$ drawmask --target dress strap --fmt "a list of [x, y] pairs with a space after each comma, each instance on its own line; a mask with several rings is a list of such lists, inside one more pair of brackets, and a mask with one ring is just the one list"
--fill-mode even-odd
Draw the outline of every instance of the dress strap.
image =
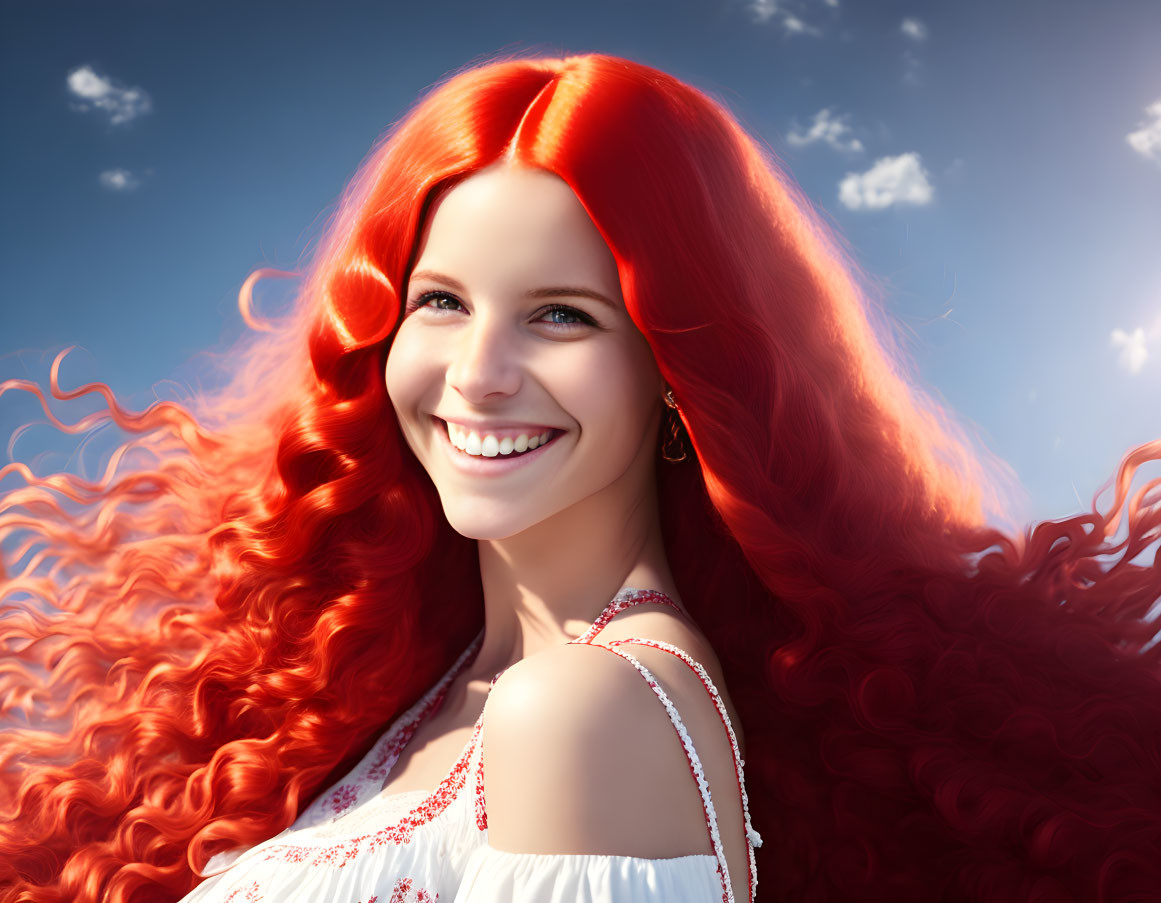
[[636, 605], [650, 603], [667, 605], [680, 613], [680, 608], [669, 596], [657, 590], [628, 588], [619, 591], [597, 618], [582, 635], [569, 642], [573, 643], [590, 644], [597, 634], [619, 613]]
[[[568, 643], [591, 645], [594, 637], [618, 614], [626, 609], [640, 604], [651, 603], [668, 605], [680, 613], [680, 609], [670, 597], [660, 591], [627, 587], [623, 587], [613, 598], [585, 632]], [[487, 829], [486, 803], [483, 791], [483, 737], [481, 737], [478, 748], [478, 760], [475, 769], [475, 787], [474, 791], [477, 827], [482, 831]], [[489, 692], [506, 669], [505, 668], [495, 674], [491, 681]], [[479, 718], [482, 723], [483, 712]]]
[[642, 642], [636, 639], [613, 640], [609, 645], [590, 642], [585, 644], [598, 648], [602, 648], [630, 662], [648, 684], [665, 708], [682, 744], [691, 772], [701, 795], [708, 832], [717, 861], [717, 869], [723, 890], [722, 903], [735, 903], [731, 882], [718, 828], [716, 811], [698, 754], [676, 707], [655, 677], [634, 655], [618, 647], [626, 644]]
[[[630, 662], [648, 684], [662, 703], [682, 744], [690, 769], [702, 799], [707, 828], [717, 861], [717, 869], [723, 890], [722, 903], [735, 903], [731, 882], [718, 828], [716, 811], [698, 754], [676, 707], [651, 672], [631, 653], [618, 647], [628, 644], [644, 645], [666, 651], [685, 663], [696, 675], [713, 702], [730, 741], [740, 801], [744, 817], [749, 869], [748, 898], [753, 902], [757, 884], [756, 863], [754, 849], [762, 845], [762, 838], [751, 825], [743, 772], [744, 765], [729, 717], [715, 685], [702, 665], [678, 647], [661, 641], [639, 638], [615, 639], [606, 644], [596, 643], [594, 639], [613, 617], [627, 608], [644, 603], [666, 604], [680, 612], [678, 606], [666, 595], [657, 591], [626, 588], [617, 595], [585, 633], [570, 642], [602, 648]], [[476, 767], [475, 794], [477, 826], [482, 830], [487, 828], [486, 807], [483, 796], [483, 762], [481, 737]], [[503, 672], [499, 672], [492, 680], [493, 685]]]
[[642, 645], [663, 650], [677, 658], [693, 671], [714, 704], [720, 720], [729, 738], [735, 771], [740, 802], [744, 818], [749, 874], [749, 900], [753, 900], [756, 894], [757, 878], [756, 857], [753, 849], [761, 846], [763, 841], [759, 833], [752, 827], [744, 778], [744, 761], [741, 757], [738, 742], [726, 709], [717, 689], [704, 667], [681, 648], [666, 642], [642, 638], [631, 638], [609, 641], [607, 647], [629, 644]]
[[[751, 824], [744, 778], [744, 764], [729, 717], [715, 685], [703, 666], [682, 649], [666, 642], [640, 638], [613, 640], [606, 644], [594, 643], [595, 637], [620, 611], [641, 603], [657, 603], [669, 605], [680, 613], [680, 609], [668, 595], [656, 590], [627, 588], [617, 594], [609, 605], [585, 633], [572, 642], [590, 645], [600, 645], [630, 660], [646, 680], [650, 682], [658, 696], [666, 701], [663, 692], [647, 669], [635, 657], [612, 648], [624, 644], [644, 645], [663, 650], [675, 656], [693, 671], [710, 697], [729, 738], [744, 821], [749, 871], [749, 900], [754, 900], [757, 883], [756, 859], [754, 849], [762, 845], [762, 838]], [[703, 801], [712, 840], [716, 832], [716, 813], [709, 798], [707, 786]], [[700, 769], [700, 760], [695, 771], [693, 763], [698, 757], [690, 740], [687, 758], [692, 750], [691, 770], [695, 777]], [[726, 870], [724, 856], [719, 856], [719, 871], [724, 874]], [[670, 701], [666, 706], [667, 712], [678, 713]], [[720, 837], [714, 843], [715, 852], [720, 852]], [[683, 728], [677, 728], [680, 737]], [[712, 813], [713, 825], [709, 824]], [[700, 791], [702, 781], [698, 781]]]

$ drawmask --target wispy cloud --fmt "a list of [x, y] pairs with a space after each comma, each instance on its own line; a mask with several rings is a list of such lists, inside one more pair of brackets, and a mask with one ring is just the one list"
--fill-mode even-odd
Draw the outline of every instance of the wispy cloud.
[[118, 125], [127, 123], [151, 110], [151, 100], [147, 92], [141, 87], [126, 87], [105, 76], [99, 74], [86, 64], [70, 72], [67, 77], [68, 89], [75, 99], [71, 108], [83, 112], [98, 110], [109, 116], [111, 124]]
[[1161, 343], [1161, 315], [1158, 315], [1150, 328], [1137, 327], [1130, 332], [1119, 328], [1112, 330], [1110, 334], [1110, 345], [1119, 350], [1118, 359], [1119, 365], [1129, 372], [1135, 374], [1142, 370], [1149, 357], [1149, 350]]
[[[755, 22], [760, 23], [774, 22], [780, 25], [787, 34], [821, 36], [821, 29], [808, 23], [803, 17], [802, 3], [791, 0], [747, 0], [747, 4]], [[824, 0], [825, 5], [833, 8], [838, 6], [838, 0]]]
[[891, 206], [904, 204], [921, 206], [930, 203], [934, 196], [934, 191], [918, 153], [910, 152], [893, 157], [882, 157], [868, 170], [860, 174], [848, 173], [839, 183], [839, 201], [851, 210], [880, 210]]
[[781, 21], [784, 28], [788, 33], [799, 34], [808, 34], [816, 36], [821, 35], [821, 30], [816, 27], [809, 25], [797, 16], [793, 14], [786, 14]]
[[1113, 347], [1121, 349], [1118, 359], [1120, 365], [1132, 373], [1138, 373], [1143, 367], [1148, 355], [1144, 330], [1139, 327], [1129, 333], [1120, 329], [1114, 329], [1110, 336], [1110, 342]]
[[905, 49], [902, 54], [903, 70], [902, 80], [905, 84], [912, 85], [916, 85], [920, 84], [923, 65], [921, 61], [917, 55], [909, 49]]
[[779, 14], [779, 4], [778, 0], [750, 0], [749, 4], [749, 8], [756, 22], [765, 22], [769, 21]]
[[1138, 129], [1128, 134], [1125, 139], [1131, 148], [1146, 158], [1161, 164], [1161, 98], [1146, 107], [1146, 118], [1138, 124]]
[[911, 17], [903, 19], [900, 26], [901, 32], [909, 38], [918, 42], [922, 42], [926, 40], [928, 36], [928, 28], [921, 20]]
[[815, 114], [809, 128], [804, 130], [795, 123], [787, 136], [788, 143], [797, 147], [807, 146], [820, 141], [836, 150], [853, 153], [861, 152], [864, 148], [860, 140], [850, 136], [852, 131], [849, 125], [847, 116], [835, 116], [829, 108], [823, 108]]
[[119, 168], [103, 171], [99, 177], [100, 184], [105, 188], [112, 191], [122, 192], [134, 190], [140, 185], [140, 180], [129, 170]]
[[[902, 80], [906, 85], [919, 85], [921, 78], [922, 63], [914, 51], [909, 48], [903, 51], [902, 58], [904, 70]], [[902, 20], [900, 26], [900, 32], [908, 39], [918, 44], [923, 43], [928, 39], [929, 32], [925, 23], [915, 17], [907, 17]]]

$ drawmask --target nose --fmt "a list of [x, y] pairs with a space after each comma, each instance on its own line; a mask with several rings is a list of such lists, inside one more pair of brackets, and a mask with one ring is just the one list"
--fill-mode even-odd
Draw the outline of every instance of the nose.
[[499, 319], [479, 310], [449, 341], [450, 361], [446, 373], [447, 383], [469, 402], [480, 403], [515, 394], [520, 389], [521, 377], [516, 339]]

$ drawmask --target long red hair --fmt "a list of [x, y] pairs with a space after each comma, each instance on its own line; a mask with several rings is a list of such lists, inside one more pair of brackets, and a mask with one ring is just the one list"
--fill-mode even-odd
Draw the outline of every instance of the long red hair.
[[[0, 542], [7, 551], [1, 603], [0, 884], [8, 901], [174, 900], [197, 884], [195, 872], [217, 850], [275, 835], [446, 669], [484, 624], [476, 545], [449, 529], [431, 483], [403, 441], [384, 389], [383, 369], [423, 217], [436, 193], [502, 158], [557, 173], [573, 188], [615, 256], [626, 305], [678, 399], [695, 454], [679, 464], [657, 461], [667, 551], [683, 600], [718, 652], [747, 737], [747, 774], [763, 897], [791, 901], [1142, 900], [1161, 889], [1161, 683], [1149, 609], [1161, 594], [1161, 564], [1132, 564], [1161, 534], [1156, 480], [1128, 501], [1127, 539], [1113, 543], [1135, 469], [1161, 456], [1161, 440], [1126, 454], [1110, 508], [1008, 534], [985, 520], [1003, 512], [1002, 470], [915, 381], [847, 256], [773, 158], [712, 96], [658, 70], [610, 55], [501, 59], [469, 67], [438, 84], [375, 148], [345, 193], [284, 320], [263, 321], [251, 309], [252, 276], [240, 296], [253, 333], [238, 350], [230, 385], [189, 401], [126, 411], [102, 383], [63, 390], [56, 360], [49, 381], [56, 400], [101, 393], [105, 409], [63, 429], [81, 433], [107, 420], [131, 434], [96, 481], [9, 464], [22, 483], [0, 497]], [[27, 390], [49, 403], [35, 383], [9, 380], [0, 391]]]

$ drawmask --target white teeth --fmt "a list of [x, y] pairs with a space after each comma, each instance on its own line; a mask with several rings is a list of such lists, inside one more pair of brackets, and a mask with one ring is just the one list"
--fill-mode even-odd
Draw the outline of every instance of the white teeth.
[[522, 434], [514, 438], [506, 437], [499, 439], [491, 434], [485, 434], [481, 437], [479, 433], [465, 430], [457, 425], [446, 423], [449, 439], [454, 446], [470, 455], [487, 457], [506, 456], [514, 452], [519, 453], [534, 449], [547, 443], [552, 436], [553, 431], [549, 429], [538, 435]]

